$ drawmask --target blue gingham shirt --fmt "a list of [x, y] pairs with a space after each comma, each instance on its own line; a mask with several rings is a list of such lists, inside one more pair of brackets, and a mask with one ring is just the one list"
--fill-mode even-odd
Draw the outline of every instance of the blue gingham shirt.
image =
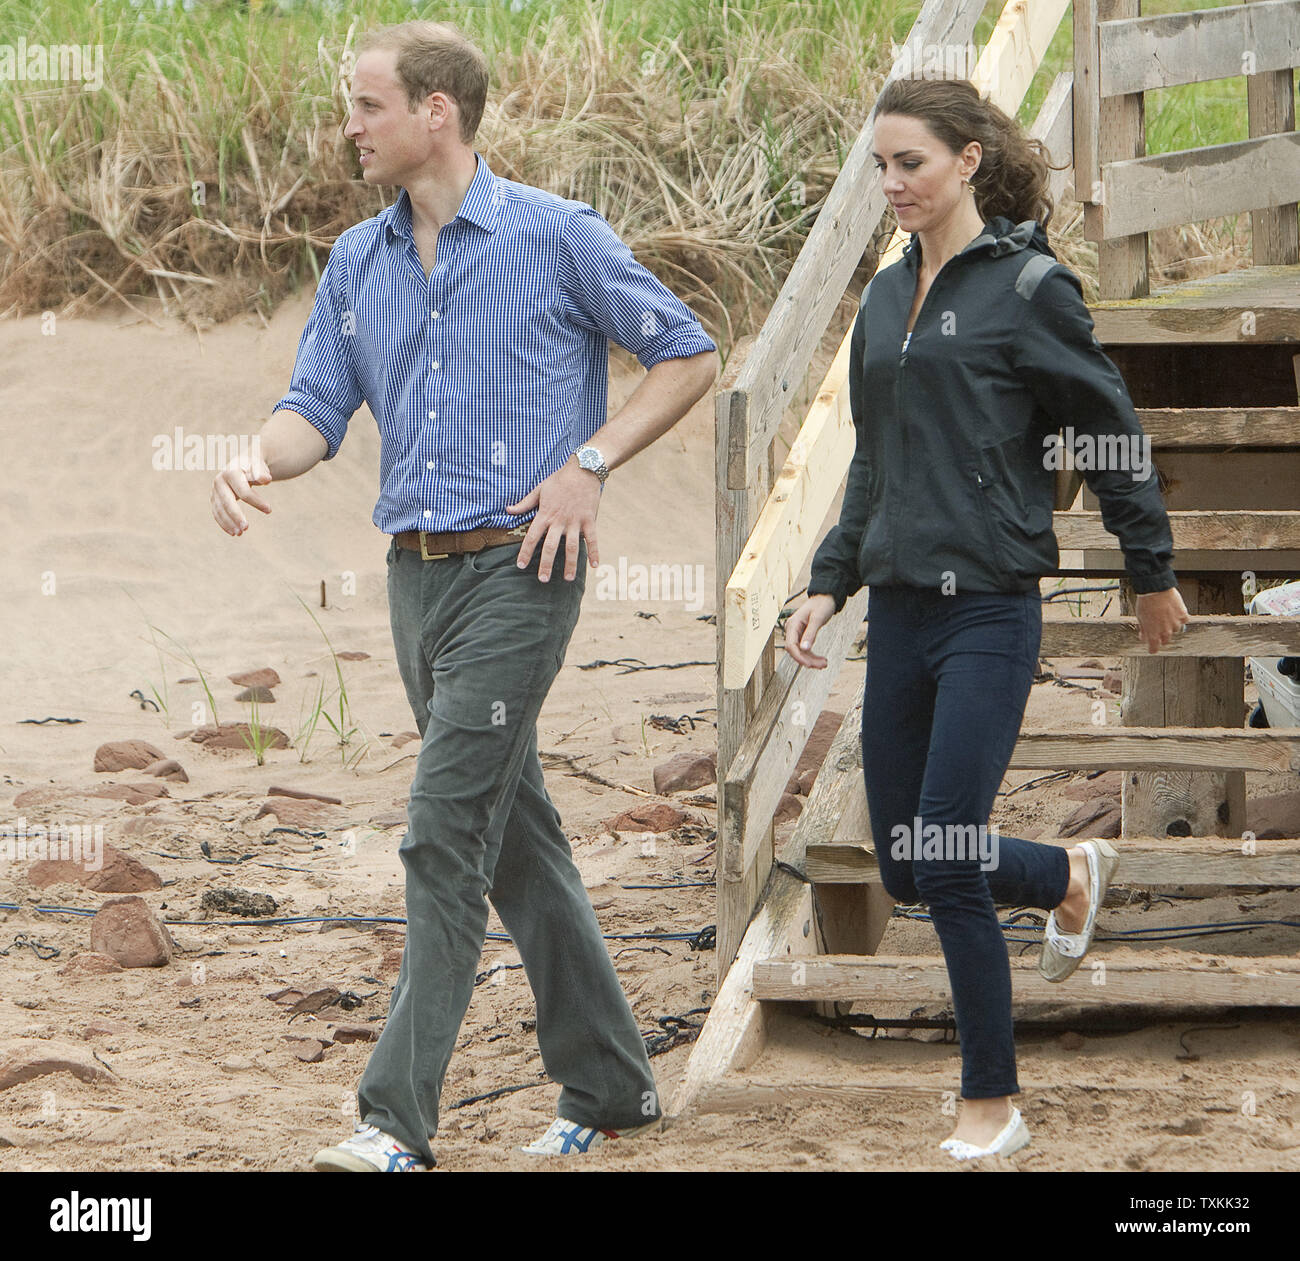
[[275, 407], [299, 413], [324, 435], [332, 459], [363, 400], [375, 417], [381, 434], [380, 493], [372, 521], [385, 533], [517, 527], [536, 513], [505, 513], [561, 465], [607, 421], [608, 341], [624, 346], [646, 369], [663, 360], [717, 349], [690, 311], [640, 263], [593, 207], [495, 176], [479, 153], [476, 173], [457, 215], [438, 232], [436, 264], [426, 278], [415, 246], [409, 197], [403, 188], [395, 204], [337, 237], [300, 342], [290, 389]]

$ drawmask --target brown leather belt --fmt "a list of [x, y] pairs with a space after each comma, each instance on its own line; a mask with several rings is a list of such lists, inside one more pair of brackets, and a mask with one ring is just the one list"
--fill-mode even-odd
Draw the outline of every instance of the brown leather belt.
[[478, 551], [485, 548], [519, 542], [528, 531], [529, 525], [525, 524], [508, 530], [486, 527], [468, 531], [433, 533], [418, 531], [407, 531], [393, 536], [399, 547], [418, 552], [423, 560], [441, 559], [452, 555]]

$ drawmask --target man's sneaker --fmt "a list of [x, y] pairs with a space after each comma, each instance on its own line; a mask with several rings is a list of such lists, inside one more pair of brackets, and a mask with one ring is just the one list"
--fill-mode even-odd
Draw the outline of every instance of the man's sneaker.
[[313, 1166], [317, 1171], [398, 1172], [428, 1171], [429, 1167], [416, 1152], [372, 1125], [358, 1123], [354, 1126], [354, 1135], [336, 1146], [318, 1151], [313, 1159]]
[[585, 1153], [608, 1140], [637, 1137], [659, 1129], [662, 1123], [662, 1117], [642, 1126], [619, 1130], [585, 1127], [562, 1118], [556, 1118], [540, 1138], [529, 1144], [521, 1147], [521, 1151], [529, 1154], [553, 1156]]

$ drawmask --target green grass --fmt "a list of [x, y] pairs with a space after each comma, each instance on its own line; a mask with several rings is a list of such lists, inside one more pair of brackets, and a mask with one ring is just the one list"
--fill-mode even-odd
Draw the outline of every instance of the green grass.
[[[724, 348], [759, 326], [865, 118], [888, 66], [890, 42], [904, 39], [920, 5], [866, 0], [573, 0], [430, 4], [378, 0], [358, 12], [351, 6], [211, 0], [189, 11], [111, 0], [6, 0], [3, 40], [104, 46], [103, 90], [85, 93], [78, 84], [28, 84], [0, 94], [0, 312], [80, 311], [99, 303], [156, 295], [167, 311], [198, 322], [271, 307], [296, 287], [313, 281], [337, 232], [377, 211], [392, 193], [362, 183], [352, 147], [340, 134], [346, 106], [339, 59], [366, 27], [423, 15], [455, 21], [484, 48], [494, 71], [488, 111], [475, 144], [501, 174], [595, 204], [646, 264], [698, 311]], [[1245, 79], [1149, 93], [1146, 126], [1150, 153], [1242, 138], [1246, 130]], [[1069, 66], [1072, 40], [1068, 13], [1018, 115], [1030, 123], [1056, 72]], [[1236, 249], [1236, 224], [1222, 229], [1188, 249]], [[982, 44], [994, 27], [999, 7], [987, 5], [974, 37]], [[1159, 0], [1147, 12], [1198, 7]], [[205, 204], [193, 204], [195, 181], [207, 192]]]

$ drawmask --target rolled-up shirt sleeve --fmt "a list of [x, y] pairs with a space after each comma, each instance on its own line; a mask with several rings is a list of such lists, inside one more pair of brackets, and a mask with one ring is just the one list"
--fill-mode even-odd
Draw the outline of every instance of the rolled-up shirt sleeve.
[[346, 261], [342, 240], [335, 243], [317, 288], [313, 308], [300, 340], [289, 391], [278, 401], [274, 410], [288, 410], [300, 414], [320, 432], [329, 446], [324, 459], [334, 458], [342, 442], [350, 420], [364, 400], [353, 362], [354, 316], [348, 309], [344, 279]]
[[640, 263], [603, 217], [589, 206], [569, 216], [560, 241], [560, 282], [575, 323], [605, 336], [635, 355], [645, 369], [666, 359], [688, 357], [717, 349], [689, 308]]

